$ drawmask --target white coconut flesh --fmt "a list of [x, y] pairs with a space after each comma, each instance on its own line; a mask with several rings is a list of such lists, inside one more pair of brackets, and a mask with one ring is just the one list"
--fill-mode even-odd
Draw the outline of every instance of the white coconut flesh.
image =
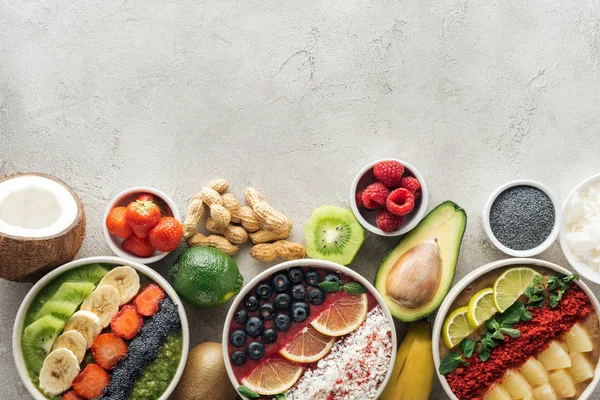
[[51, 179], [42, 176], [32, 175], [22, 175], [0, 182], [0, 234], [26, 238], [40, 238], [54, 236], [68, 229], [75, 221], [78, 216], [78, 203], [72, 194], [66, 187]]

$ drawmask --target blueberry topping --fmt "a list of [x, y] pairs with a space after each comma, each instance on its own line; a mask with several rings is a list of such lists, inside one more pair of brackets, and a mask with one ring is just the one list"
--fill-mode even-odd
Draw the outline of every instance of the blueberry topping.
[[291, 300], [290, 296], [286, 293], [279, 293], [275, 298], [275, 306], [276, 308], [282, 310], [288, 310], [291, 304]]
[[341, 283], [341, 279], [335, 274], [329, 274], [325, 276], [323, 280], [325, 282], [336, 282]]
[[272, 285], [275, 291], [278, 292], [283, 292], [287, 289], [289, 285], [289, 281], [288, 277], [284, 274], [279, 274], [275, 275], [272, 281]]
[[293, 322], [301, 322], [307, 319], [310, 314], [310, 310], [308, 304], [307, 304], [303, 302], [297, 302], [292, 304], [291, 314]]
[[253, 342], [249, 344], [247, 349], [249, 357], [255, 360], [257, 360], [263, 357], [264, 353], [264, 346], [262, 343], [258, 342]]
[[245, 308], [249, 311], [253, 311], [257, 310], [259, 305], [259, 301], [257, 297], [252, 295], [248, 296], [247, 296], [244, 302], [244, 304]]
[[275, 306], [271, 303], [266, 303], [262, 305], [261, 305], [259, 313], [264, 320], [270, 320], [274, 318], [275, 314]]
[[297, 284], [291, 287], [291, 295], [294, 300], [298, 300], [299, 301], [304, 300], [304, 299], [306, 295], [306, 287], [301, 284]]
[[241, 350], [240, 350], [233, 352], [231, 356], [231, 360], [234, 365], [240, 366], [246, 363], [247, 358], [245, 352]]
[[241, 347], [245, 345], [246, 341], [246, 334], [247, 333], [242, 330], [234, 330], [230, 335], [230, 342], [233, 346], [237, 347]]
[[312, 270], [306, 273], [305, 278], [306, 283], [310, 286], [316, 287], [320, 281], [320, 277], [318, 273], [316, 271]]
[[274, 328], [269, 328], [264, 331], [262, 335], [263, 342], [266, 344], [271, 344], [276, 342], [277, 338], [277, 332]]
[[245, 324], [248, 318], [248, 314], [247, 310], [243, 309], [241, 309], [237, 311], [234, 318], [237, 323], [241, 324]]
[[264, 327], [264, 323], [263, 322], [260, 318], [256, 317], [250, 317], [246, 323], [245, 326], [245, 330], [248, 336], [254, 337], [255, 338], [259, 336], [260, 336], [263, 331]]
[[309, 303], [315, 305], [319, 305], [323, 303], [325, 299], [325, 295], [323, 291], [321, 289], [317, 288], [311, 288], [311, 289], [308, 293], [308, 294], [307, 298]]
[[291, 268], [288, 272], [288, 276], [290, 281], [295, 284], [303, 282], [304, 274], [301, 268]]
[[287, 331], [291, 325], [291, 321], [289, 316], [285, 314], [277, 314], [275, 318], [274, 324], [275, 328], [279, 331]]
[[269, 299], [272, 293], [272, 289], [270, 285], [268, 283], [262, 282], [257, 286], [256, 291], [257, 295], [262, 299]]

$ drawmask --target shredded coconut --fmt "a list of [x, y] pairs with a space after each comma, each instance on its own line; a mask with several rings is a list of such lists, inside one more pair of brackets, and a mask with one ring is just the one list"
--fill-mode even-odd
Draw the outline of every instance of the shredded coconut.
[[581, 261], [585, 263], [591, 268], [600, 272], [600, 179], [579, 191], [574, 193], [566, 212], [566, 220], [568, 228], [568, 232], [566, 237], [568, 246], [580, 262]]
[[363, 324], [353, 332], [344, 338], [337, 341], [329, 354], [319, 361], [315, 369], [307, 371], [294, 386], [286, 394], [287, 400], [348, 400], [363, 399], [368, 400], [375, 399], [376, 393], [388, 370], [392, 351], [391, 328], [389, 321], [379, 305], [378, 306], [369, 312]]

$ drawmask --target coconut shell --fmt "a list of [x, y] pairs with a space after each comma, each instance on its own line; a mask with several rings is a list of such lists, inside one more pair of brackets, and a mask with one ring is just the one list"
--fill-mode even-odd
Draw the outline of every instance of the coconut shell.
[[53, 269], [72, 260], [80, 249], [85, 234], [86, 224], [84, 208], [79, 198], [73, 190], [61, 180], [48, 174], [38, 173], [17, 173], [0, 178], [0, 182], [26, 175], [35, 175], [50, 179], [65, 187], [74, 198], [78, 208], [76, 218], [70, 226], [56, 235], [39, 238], [32, 238], [16, 237], [0, 232], [0, 277], [8, 280], [20, 282], [31, 282], [36, 280]]

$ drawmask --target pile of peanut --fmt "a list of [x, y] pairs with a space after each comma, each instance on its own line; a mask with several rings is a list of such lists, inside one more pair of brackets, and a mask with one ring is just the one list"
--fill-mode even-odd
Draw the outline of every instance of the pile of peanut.
[[[305, 249], [302, 245], [285, 240], [289, 235], [292, 228], [291, 220], [268, 204], [260, 191], [252, 187], [247, 187], [244, 192], [245, 201], [247, 205], [242, 206], [233, 194], [227, 192], [229, 185], [225, 179], [215, 179], [194, 196], [188, 207], [187, 214], [183, 223], [184, 238], [189, 246], [205, 246], [217, 248], [227, 254], [232, 255], [238, 252], [239, 246], [249, 239], [254, 243], [250, 253], [255, 259], [262, 261], [270, 261], [280, 258], [287, 260], [300, 259], [305, 257]], [[206, 230], [213, 234], [207, 236], [197, 231], [206, 212], [208, 215], [205, 222]]]

